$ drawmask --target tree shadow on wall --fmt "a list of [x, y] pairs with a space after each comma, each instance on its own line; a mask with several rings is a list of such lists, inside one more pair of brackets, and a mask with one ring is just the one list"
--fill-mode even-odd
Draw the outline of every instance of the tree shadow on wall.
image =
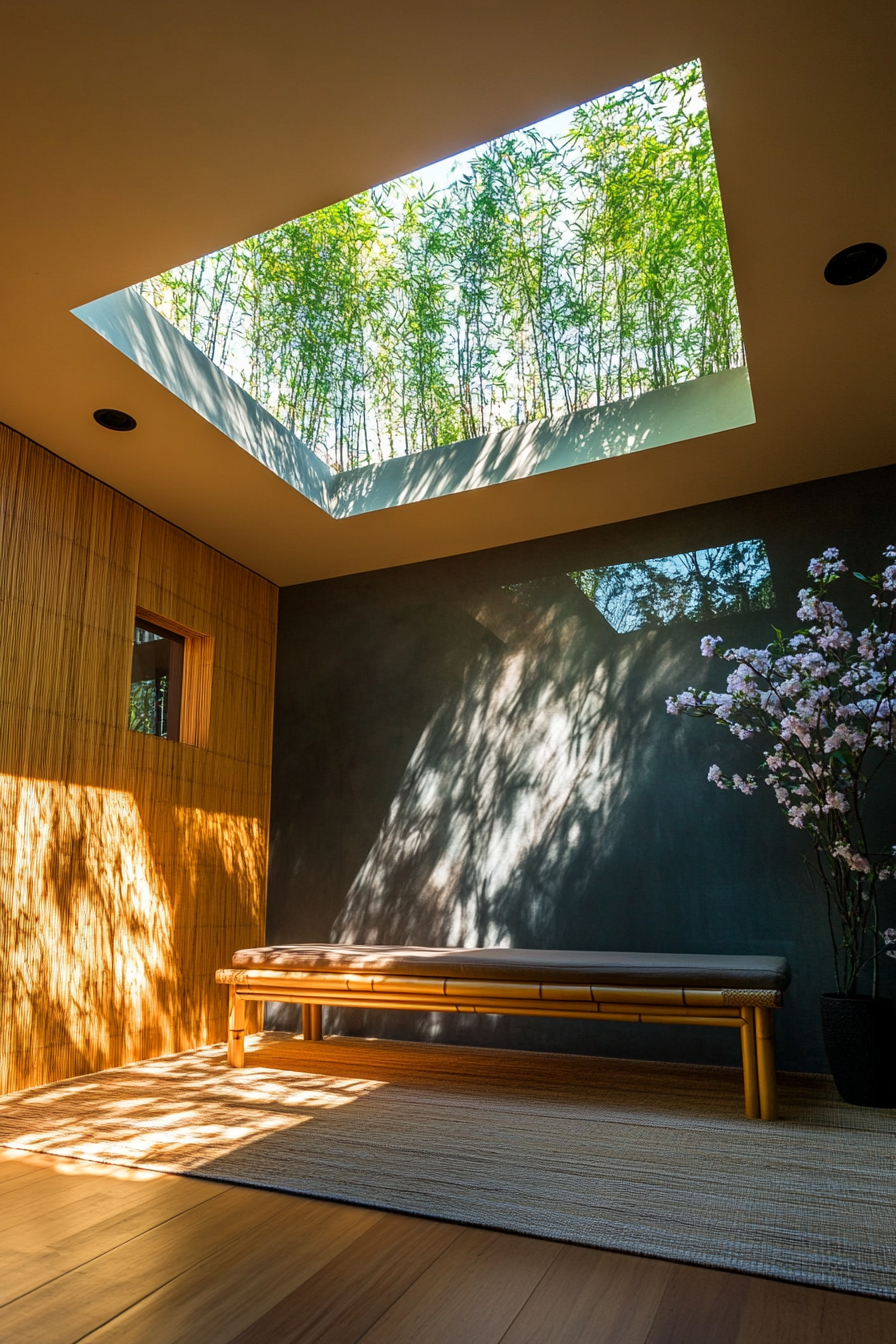
[[[436, 711], [420, 737], [380, 831], [348, 891], [331, 932], [333, 941], [409, 945], [558, 947], [599, 946], [607, 901], [618, 902], [619, 890], [609, 891], [600, 875], [620, 849], [641, 843], [626, 812], [631, 793], [650, 772], [658, 738], [644, 727], [687, 664], [693, 669], [693, 628], [618, 636], [566, 575], [490, 591], [467, 608], [492, 635], [468, 665], [460, 683]], [[356, 1013], [330, 1011], [328, 1028], [337, 1030], [358, 1024]], [[426, 1027], [426, 1035], [441, 1036], [446, 1019], [436, 1015]]]
[[3, 1085], [10, 1088], [34, 1085], [49, 1077], [86, 1072], [115, 1065], [143, 1050], [171, 1048], [175, 965], [169, 895], [133, 796], [125, 791], [3, 774], [0, 778], [0, 833], [3, 839], [3, 917], [9, 934], [1, 948], [3, 981], [13, 987], [7, 1031]]
[[273, 942], [326, 940], [346, 894], [380, 833], [420, 739], [440, 707], [455, 694], [467, 667], [484, 642], [497, 642], [457, 603], [443, 596], [363, 581], [352, 584], [348, 598], [324, 585], [315, 586], [292, 607], [287, 606], [282, 622], [274, 742], [270, 866], [267, 937]]

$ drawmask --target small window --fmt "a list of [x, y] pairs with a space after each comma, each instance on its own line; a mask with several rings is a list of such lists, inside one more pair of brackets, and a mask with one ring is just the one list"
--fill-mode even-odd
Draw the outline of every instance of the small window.
[[214, 660], [214, 637], [201, 633], [173, 619], [137, 605], [133, 629], [130, 684], [127, 720], [130, 730], [200, 748], [207, 747], [211, 711], [211, 695]]
[[186, 637], [137, 617], [134, 628], [129, 713], [129, 729], [175, 741], [179, 741]]

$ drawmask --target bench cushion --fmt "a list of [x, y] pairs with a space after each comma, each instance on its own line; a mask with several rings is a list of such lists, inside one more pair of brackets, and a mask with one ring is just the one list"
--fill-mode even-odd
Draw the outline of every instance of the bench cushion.
[[296, 944], [238, 950], [232, 958], [233, 967], [273, 970], [316, 971], [505, 980], [531, 980], [555, 983], [700, 988], [745, 988], [784, 991], [791, 980], [788, 963], [783, 957], [755, 956], [543, 950], [511, 948], [448, 948], [322, 944]]

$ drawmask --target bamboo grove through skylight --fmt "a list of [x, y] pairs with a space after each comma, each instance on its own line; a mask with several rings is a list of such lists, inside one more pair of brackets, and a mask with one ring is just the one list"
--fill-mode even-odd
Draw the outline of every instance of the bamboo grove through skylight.
[[343, 470], [615, 401], [743, 364], [740, 328], [700, 66], [694, 61], [296, 220], [146, 281], [138, 290], [210, 358], [336, 470]]

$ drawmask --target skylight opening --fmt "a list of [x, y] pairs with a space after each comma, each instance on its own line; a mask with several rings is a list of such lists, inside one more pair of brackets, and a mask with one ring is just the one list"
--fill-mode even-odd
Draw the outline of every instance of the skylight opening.
[[740, 327], [699, 61], [694, 61], [268, 231], [145, 282], [138, 291], [202, 351], [334, 469], [341, 471], [633, 397], [744, 364]]

